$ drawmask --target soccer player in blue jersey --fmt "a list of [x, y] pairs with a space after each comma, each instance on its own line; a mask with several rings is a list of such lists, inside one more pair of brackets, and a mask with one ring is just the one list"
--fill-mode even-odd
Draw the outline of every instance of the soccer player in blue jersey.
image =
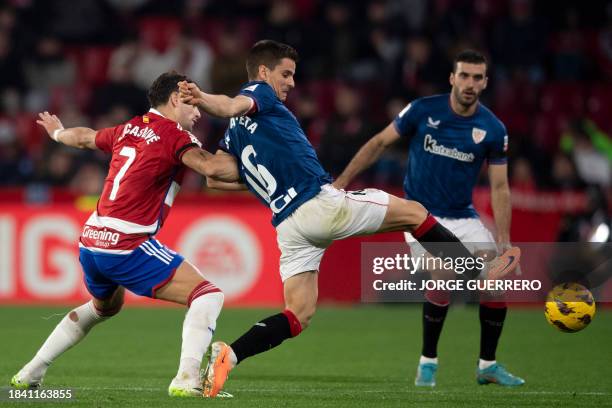
[[[290, 46], [273, 41], [265, 40], [256, 43], [249, 52], [246, 64], [249, 80], [236, 97], [205, 94], [194, 83], [179, 83], [183, 101], [197, 106], [210, 114], [231, 119], [217, 154], [235, 157], [240, 177], [234, 180], [206, 178], [212, 187], [232, 189], [248, 188], [273, 212], [272, 223], [276, 228], [279, 247], [281, 251], [280, 272], [284, 287], [286, 310], [260, 321], [229, 346], [221, 342], [213, 343], [210, 364], [204, 385], [205, 396], [214, 397], [221, 389], [231, 369], [246, 358], [268, 350], [297, 335], [308, 326], [316, 308], [319, 264], [325, 250], [333, 241], [351, 236], [390, 231], [409, 231], [428, 251], [439, 253], [439, 242], [454, 243], [451, 250], [442, 250], [445, 256], [471, 258], [472, 254], [460, 242], [457, 238], [433, 218], [421, 204], [392, 196], [380, 190], [370, 189], [357, 192], [346, 192], [333, 187], [331, 177], [321, 166], [313, 149], [296, 119], [283, 103], [294, 86], [297, 52]], [[515, 247], [492, 263], [487, 276], [490, 280], [498, 278], [515, 268], [520, 254]], [[474, 276], [481, 271], [474, 269], [470, 273]]]
[[[497, 230], [497, 246], [503, 250], [511, 247], [509, 234], [511, 217], [510, 191], [508, 182], [506, 156], [508, 138], [505, 126], [491, 111], [479, 102], [479, 96], [487, 85], [487, 61], [480, 53], [467, 50], [456, 57], [450, 77], [451, 93], [416, 99], [400, 112], [393, 122], [364, 145], [333, 184], [338, 188], [344, 188], [356, 175], [376, 161], [387, 147], [401, 138], [410, 140], [406, 175], [404, 183], [405, 198], [422, 203], [440, 223], [449, 229], [463, 242], [470, 243], [476, 256], [496, 250], [495, 241], [489, 230], [485, 228], [472, 204], [472, 191], [476, 183], [483, 162], [487, 160], [491, 191], [491, 199]], [[477, 379], [479, 384], [494, 383], [507, 386], [523, 385], [524, 380], [512, 375], [496, 362], [496, 349], [507, 311], [506, 303], [500, 302], [489, 302], [482, 299], [480, 306], [481, 337]], [[415, 382], [416, 386], [435, 386], [435, 375], [438, 366], [437, 345], [449, 305], [449, 293], [444, 291], [428, 291], [423, 308], [423, 347]], [[414, 238], [414, 234], [405, 232], [414, 257], [427, 252]], [[440, 277], [440, 271], [429, 271], [433, 277]]]

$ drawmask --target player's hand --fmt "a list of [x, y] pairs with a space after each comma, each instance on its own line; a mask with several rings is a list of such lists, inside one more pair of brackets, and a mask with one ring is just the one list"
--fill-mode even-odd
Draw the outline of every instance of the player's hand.
[[203, 103], [202, 97], [203, 93], [198, 87], [195, 83], [185, 81], [181, 81], [178, 83], [179, 91], [179, 96], [182, 102], [188, 104], [197, 106]]
[[38, 114], [40, 119], [35, 122], [45, 128], [49, 136], [53, 139], [56, 130], [60, 129], [64, 129], [63, 125], [60, 120], [56, 115], [52, 115], [47, 111]]

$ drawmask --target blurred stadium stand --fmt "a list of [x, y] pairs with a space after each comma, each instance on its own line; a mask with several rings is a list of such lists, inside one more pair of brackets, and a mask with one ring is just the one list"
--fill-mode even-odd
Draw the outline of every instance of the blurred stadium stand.
[[[533, 227], [542, 213], [552, 217], [545, 233], [518, 232], [520, 240], [570, 239], [573, 224], [599, 213], [610, 219], [612, 160], [612, 1], [594, 0], [588, 2], [556, 1], [553, 8], [549, 3], [530, 0], [235, 0], [183, 0], [170, 2], [163, 0], [8, 0], [0, 3], [0, 201], [4, 203], [55, 203], [97, 193], [105, 175], [107, 157], [97, 152], [84, 152], [65, 149], [51, 141], [35, 123], [36, 113], [45, 110], [58, 114], [66, 126], [87, 126], [98, 128], [115, 125], [147, 109], [146, 88], [159, 73], [173, 69], [185, 73], [211, 92], [234, 93], [246, 79], [243, 56], [256, 39], [269, 38], [293, 44], [301, 55], [296, 77], [297, 88], [288, 101], [327, 168], [337, 174], [361, 145], [414, 98], [449, 91], [448, 78], [453, 54], [466, 47], [483, 50], [490, 58], [489, 85], [482, 99], [505, 123], [510, 133], [510, 176], [515, 195], [515, 223], [522, 220]], [[352, 184], [356, 188], [371, 185], [399, 192], [406, 153], [404, 144], [387, 151], [381, 161]], [[227, 123], [204, 116], [195, 132], [208, 149], [214, 151]], [[197, 202], [209, 197], [199, 176], [191, 173], [182, 188]], [[487, 214], [487, 193], [481, 190], [474, 201]], [[587, 239], [573, 234], [572, 239]]]

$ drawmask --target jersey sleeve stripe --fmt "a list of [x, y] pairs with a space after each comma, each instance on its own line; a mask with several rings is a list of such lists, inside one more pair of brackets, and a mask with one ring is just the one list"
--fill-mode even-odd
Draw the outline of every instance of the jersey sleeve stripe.
[[176, 151], [175, 154], [176, 159], [179, 161], [181, 160], [183, 154], [188, 150], [194, 147], [200, 147], [195, 143], [190, 143], [183, 146]]
[[165, 204], [171, 207], [180, 189], [180, 185], [175, 181], [172, 181], [171, 185], [168, 191], [164, 200], [164, 204]]

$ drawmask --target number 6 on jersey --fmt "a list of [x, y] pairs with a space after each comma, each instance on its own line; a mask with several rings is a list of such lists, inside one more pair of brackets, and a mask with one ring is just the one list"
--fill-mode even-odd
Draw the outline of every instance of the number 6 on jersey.
[[135, 148], [125, 146], [120, 150], [119, 155], [127, 157], [127, 159], [123, 166], [120, 169], [114, 179], [112, 189], [109, 198], [112, 201], [114, 201], [117, 195], [119, 188], [121, 179], [122, 179], [130, 166], [134, 161], [136, 156], [136, 152]]

